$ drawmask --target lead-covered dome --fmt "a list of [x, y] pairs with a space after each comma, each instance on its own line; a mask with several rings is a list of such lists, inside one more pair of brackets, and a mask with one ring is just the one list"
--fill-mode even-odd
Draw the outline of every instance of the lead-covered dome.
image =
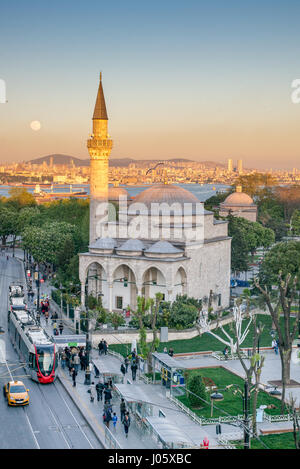
[[112, 201], [119, 202], [119, 197], [126, 197], [128, 201], [130, 198], [129, 194], [127, 190], [121, 187], [118, 186], [108, 187], [108, 200], [114, 202]]
[[159, 184], [151, 187], [143, 191], [134, 198], [134, 203], [139, 202], [143, 203], [150, 206], [151, 203], [163, 203], [163, 202], [171, 204], [175, 202], [182, 203], [200, 203], [199, 199], [189, 191], [179, 186], [168, 184]]
[[243, 192], [236, 192], [231, 194], [224, 200], [223, 205], [228, 206], [226, 205], [233, 206], [247, 206], [254, 205], [253, 199], [247, 194]]

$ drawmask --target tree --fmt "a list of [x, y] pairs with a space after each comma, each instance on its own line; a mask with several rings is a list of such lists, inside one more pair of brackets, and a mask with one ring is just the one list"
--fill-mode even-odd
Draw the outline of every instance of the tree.
[[205, 385], [205, 384], [201, 375], [199, 374], [193, 374], [188, 378], [187, 385], [187, 389], [188, 399], [192, 407], [202, 407], [203, 405], [203, 400], [206, 400], [207, 396]]
[[31, 207], [36, 206], [36, 202], [35, 197], [24, 188], [12, 187], [9, 191], [10, 198], [6, 201], [8, 205], [17, 210], [19, 210], [22, 208], [27, 207]]
[[[290, 383], [290, 365], [292, 350], [292, 345], [298, 332], [300, 313], [300, 304], [298, 289], [298, 278], [289, 273], [285, 276], [279, 271], [277, 282], [277, 290], [271, 290], [265, 285], [261, 285], [259, 279], [255, 278], [254, 283], [256, 287], [261, 294], [270, 313], [279, 339], [279, 347], [282, 371], [282, 395], [281, 410], [283, 414], [285, 403], [285, 396], [286, 388]], [[294, 325], [291, 324], [291, 315], [292, 307], [297, 298], [299, 303], [295, 316]], [[283, 325], [280, 321], [280, 314], [283, 314]]]
[[236, 180], [235, 183], [236, 186], [241, 185], [244, 191], [252, 197], [260, 194], [264, 191], [266, 187], [272, 187], [277, 184], [277, 180], [272, 175], [259, 173], [256, 172], [252, 174], [239, 176]]
[[2, 239], [2, 245], [6, 245], [7, 237], [14, 234], [18, 228], [18, 213], [13, 209], [6, 206], [0, 206], [0, 236]]
[[232, 334], [231, 336], [220, 324], [219, 328], [223, 335], [223, 337], [219, 335], [210, 328], [211, 322], [208, 318], [208, 312], [203, 312], [200, 317], [196, 326], [198, 330], [200, 336], [205, 332], [210, 334], [218, 340], [225, 345], [230, 348], [232, 356], [237, 353], [237, 349], [244, 341], [248, 335], [250, 326], [253, 318], [253, 314], [249, 311], [247, 313], [248, 317], [248, 321], [245, 327], [243, 327], [244, 313], [241, 305], [233, 307], [233, 311]]
[[109, 322], [113, 325], [114, 329], [117, 330], [119, 326], [122, 326], [126, 323], [122, 314], [117, 312], [111, 312], [113, 313], [109, 313], [108, 318]]
[[252, 256], [258, 247], [262, 247], [266, 248], [271, 246], [275, 240], [274, 232], [268, 228], [264, 228], [259, 222], [252, 222], [240, 217], [235, 217], [229, 214], [228, 221], [229, 219], [228, 233], [232, 238], [232, 271], [244, 271], [248, 270], [249, 261], [248, 256], [250, 252]]
[[290, 226], [291, 234], [294, 236], [299, 236], [300, 234], [300, 210], [296, 209], [296, 211], [295, 209], [291, 218]]
[[300, 279], [300, 241], [289, 241], [287, 242], [281, 242], [274, 245], [265, 256], [261, 266], [259, 275], [260, 283], [269, 287], [277, 283], [280, 271], [284, 278], [288, 273]]
[[[155, 351], [159, 344], [158, 334], [157, 327], [156, 328], [159, 312], [159, 311], [163, 296], [161, 293], [156, 293], [155, 300], [151, 298], [145, 299], [145, 297], [137, 297], [137, 311], [132, 314], [137, 318], [139, 325], [139, 334], [140, 338], [139, 342], [141, 351], [144, 358], [147, 358], [148, 372], [152, 373], [153, 369], [152, 362], [152, 353]], [[149, 316], [150, 326], [152, 333], [152, 341], [149, 343], [147, 343], [146, 336], [147, 338], [146, 329], [144, 325], [146, 315]]]

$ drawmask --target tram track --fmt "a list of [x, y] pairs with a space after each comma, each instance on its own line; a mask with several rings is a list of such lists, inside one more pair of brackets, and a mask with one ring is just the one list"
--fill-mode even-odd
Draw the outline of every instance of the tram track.
[[[9, 334], [5, 334], [4, 340], [6, 349], [5, 358], [1, 364], [0, 381], [3, 385], [6, 381], [26, 378], [24, 383], [30, 390], [30, 406], [19, 408], [11, 408], [5, 418], [12, 419], [10, 427], [13, 431], [14, 426], [19, 424], [20, 416], [24, 414], [22, 437], [26, 440], [26, 447], [34, 449], [90, 449], [103, 448], [94, 434], [93, 430], [67, 394], [65, 395], [59, 387], [59, 383], [53, 383], [45, 385], [28, 380], [26, 373], [19, 373], [24, 366], [20, 361], [15, 349], [9, 338]], [[7, 332], [7, 294], [9, 283], [13, 280], [22, 283], [20, 269], [22, 268], [21, 264], [11, 260], [7, 261], [0, 258], [0, 268], [3, 272], [0, 276], [0, 296], [1, 322]], [[11, 447], [12, 433], [8, 433], [7, 438], [7, 447]], [[3, 440], [1, 445], [5, 444]]]

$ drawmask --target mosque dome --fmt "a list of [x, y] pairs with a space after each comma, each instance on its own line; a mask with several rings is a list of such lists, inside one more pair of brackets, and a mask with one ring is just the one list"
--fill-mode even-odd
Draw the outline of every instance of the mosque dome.
[[247, 194], [243, 192], [242, 191], [241, 186], [237, 186], [236, 191], [228, 196], [221, 205], [228, 206], [249, 206], [254, 205], [253, 199]]
[[144, 245], [141, 240], [137, 239], [129, 239], [119, 247], [116, 252], [120, 255], [126, 255], [137, 256], [141, 255], [143, 250], [145, 249]]
[[[183, 209], [183, 204], [187, 203], [192, 204], [192, 212], [195, 213], [196, 209], [196, 204], [200, 204], [199, 199], [189, 191], [179, 186], [168, 184], [157, 184], [159, 185], [154, 185], [138, 194], [130, 204], [129, 209], [129, 213], [133, 212], [138, 206], [135, 204], [141, 204], [145, 206], [148, 211], [152, 208], [151, 204], [167, 204], [168, 206], [172, 206], [172, 204], [180, 204], [181, 210]], [[176, 215], [176, 208], [174, 212]], [[130, 206], [132, 210], [130, 212]]]
[[114, 239], [109, 237], [104, 237], [106, 238], [99, 238], [95, 241], [89, 247], [91, 251], [95, 250], [105, 253], [112, 253], [117, 244], [115, 240]]
[[155, 243], [146, 250], [145, 251], [145, 256], [148, 257], [182, 257], [184, 252], [173, 245], [167, 241], [158, 241]]
[[121, 196], [125, 196], [129, 201], [130, 197], [129, 194], [127, 190], [121, 187], [118, 186], [108, 187], [108, 200], [111, 201], [119, 202], [119, 197]]

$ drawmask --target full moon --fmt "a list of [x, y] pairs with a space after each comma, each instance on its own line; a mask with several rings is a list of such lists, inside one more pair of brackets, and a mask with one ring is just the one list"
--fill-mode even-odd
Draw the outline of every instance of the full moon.
[[35, 131], [36, 131], [40, 130], [41, 126], [41, 123], [38, 121], [32, 121], [30, 124], [31, 129]]

